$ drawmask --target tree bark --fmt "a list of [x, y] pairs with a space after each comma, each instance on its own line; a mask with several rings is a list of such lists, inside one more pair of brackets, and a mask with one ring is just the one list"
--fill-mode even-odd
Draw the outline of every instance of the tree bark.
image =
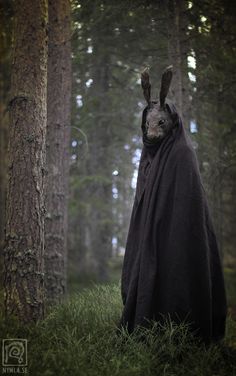
[[187, 61], [188, 47], [187, 38], [186, 34], [188, 22], [186, 14], [186, 2], [183, 0], [168, 0], [168, 31], [169, 35], [168, 42], [168, 50], [169, 62], [174, 66], [173, 74], [173, 78], [170, 90], [171, 98], [175, 104], [185, 126], [189, 129], [190, 115], [189, 90], [189, 85]]
[[14, 39], [12, 68], [11, 99], [9, 104], [10, 110], [9, 157], [9, 177], [7, 189], [6, 216], [6, 240], [4, 250], [4, 261], [5, 265], [4, 278], [6, 315], [13, 314], [23, 321], [35, 321], [43, 317], [44, 309], [43, 277], [44, 229], [44, 181], [43, 177], [45, 165], [46, 108], [47, 62], [47, 4], [46, 0], [33, 1], [29, 0], [19, 0], [15, 2]]
[[173, 99], [181, 116], [182, 116], [182, 83], [181, 60], [180, 37], [180, 11], [179, 0], [173, 0], [175, 1], [170, 0], [168, 3], [168, 27], [169, 35], [168, 42], [169, 40], [168, 47], [168, 51], [169, 59], [171, 63], [174, 67], [173, 78], [171, 86], [171, 94], [173, 95]]
[[9, 99], [10, 83], [10, 57], [12, 33], [12, 21], [11, 8], [10, 4], [2, 1], [0, 1], [0, 9], [1, 7], [0, 16], [0, 214], [1, 212], [0, 219], [0, 282], [2, 288], [3, 276], [3, 252], [4, 240], [5, 218], [6, 185], [7, 179], [7, 162], [8, 158], [7, 153], [8, 136], [9, 124], [9, 115], [7, 109], [7, 104]]
[[70, 0], [59, 0], [57, 1], [49, 0], [49, 28], [48, 83], [48, 93], [47, 102], [48, 106], [47, 119], [47, 149], [46, 156], [47, 164], [46, 187], [46, 207], [45, 236], [45, 284], [48, 303], [53, 302], [59, 302], [66, 291], [67, 248], [67, 213], [68, 191], [69, 158], [70, 138], [70, 113], [71, 91], [71, 58], [70, 35]]

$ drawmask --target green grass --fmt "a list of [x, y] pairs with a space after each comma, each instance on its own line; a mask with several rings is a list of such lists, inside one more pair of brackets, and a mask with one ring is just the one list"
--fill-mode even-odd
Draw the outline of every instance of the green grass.
[[[28, 374], [36, 376], [64, 375], [95, 376], [142, 376], [146, 375], [181, 376], [203, 375], [216, 376], [230, 376], [236, 374], [236, 322], [228, 316], [226, 337], [222, 345], [212, 345], [207, 348], [199, 342], [189, 333], [187, 325], [182, 324], [178, 326], [168, 321], [163, 325], [155, 323], [151, 329], [136, 330], [131, 336], [124, 330], [117, 336], [116, 331], [116, 325], [120, 317], [122, 306], [120, 295], [120, 287], [118, 283], [103, 285], [95, 285], [84, 289], [78, 294], [73, 294], [69, 299], [59, 306], [53, 308], [45, 319], [35, 325], [21, 326], [14, 318], [6, 321], [2, 317], [0, 321], [0, 331], [3, 338], [28, 338], [28, 357], [29, 361]], [[145, 341], [141, 340], [144, 336]]]

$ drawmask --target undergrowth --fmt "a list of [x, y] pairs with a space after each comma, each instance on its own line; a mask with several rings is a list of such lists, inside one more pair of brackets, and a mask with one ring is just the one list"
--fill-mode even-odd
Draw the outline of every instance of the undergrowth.
[[122, 307], [119, 284], [95, 285], [84, 290], [78, 294], [74, 294], [62, 304], [53, 308], [44, 320], [34, 325], [23, 326], [14, 318], [6, 320], [1, 316], [0, 329], [3, 338], [26, 338], [28, 342], [28, 374], [36, 376], [72, 375], [85, 376], [147, 376], [151, 375], [176, 376], [208, 375], [213, 376], [230, 376], [236, 374], [236, 323], [231, 317], [227, 317], [227, 327], [226, 338], [221, 344], [206, 346], [196, 339], [189, 331], [187, 324], [177, 325], [166, 319], [165, 324], [155, 323], [149, 329], [137, 328], [130, 336], [125, 328], [119, 332], [115, 329], [120, 317]]

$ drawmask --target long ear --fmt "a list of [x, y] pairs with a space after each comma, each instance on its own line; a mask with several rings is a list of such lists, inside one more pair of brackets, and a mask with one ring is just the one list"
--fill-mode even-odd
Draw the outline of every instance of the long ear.
[[151, 85], [149, 81], [149, 77], [148, 68], [145, 68], [143, 72], [141, 74], [141, 83], [143, 91], [144, 97], [149, 105], [150, 105], [151, 95]]
[[173, 66], [171, 65], [166, 68], [162, 75], [161, 85], [160, 94], [160, 107], [163, 107], [165, 102], [165, 99], [168, 93], [170, 85], [172, 78], [173, 72], [172, 74]]

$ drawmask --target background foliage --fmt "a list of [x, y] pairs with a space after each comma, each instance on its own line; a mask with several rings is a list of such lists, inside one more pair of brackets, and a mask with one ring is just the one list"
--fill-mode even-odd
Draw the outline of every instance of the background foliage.
[[133, 198], [141, 143], [141, 114], [145, 104], [140, 87], [140, 70], [149, 65], [154, 98], [158, 95], [161, 72], [168, 64], [173, 64], [175, 73], [170, 97], [174, 100], [184, 120], [184, 124], [191, 137], [198, 155], [200, 167], [212, 212], [218, 239], [226, 267], [231, 268], [235, 266], [235, 212], [236, 142], [234, 101], [236, 76], [235, 57], [235, 3], [231, 1], [130, 1], [82, 1], [73, 1], [73, 118], [72, 122], [73, 130], [71, 170], [70, 233], [70, 252], [71, 278], [83, 279], [83, 275], [93, 275], [93, 279], [106, 280], [114, 278], [114, 272], [109, 274], [109, 265], [114, 264], [114, 258], [119, 263], [119, 257], [124, 250]]

